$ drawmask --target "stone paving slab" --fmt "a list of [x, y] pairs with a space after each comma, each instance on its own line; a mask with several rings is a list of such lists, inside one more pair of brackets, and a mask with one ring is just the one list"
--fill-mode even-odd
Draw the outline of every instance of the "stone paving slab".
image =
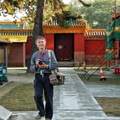
[[[120, 120], [120, 117], [101, 117], [93, 115], [94, 116], [88, 116], [84, 114], [84, 111], [79, 112], [75, 111], [78, 113], [75, 117], [74, 114], [71, 110], [70, 112], [72, 112], [67, 114], [69, 115], [63, 116], [62, 113], [64, 112], [58, 112], [58, 109], [54, 114], [54, 116], [52, 120]], [[8, 120], [36, 120], [34, 118], [37, 113], [37, 111], [29, 111], [25, 112], [27, 111], [23, 111], [19, 112], [21, 111], [12, 112], [14, 113], [13, 116], [15, 117], [10, 117], [12, 118]], [[43, 120], [45, 120], [45, 118], [40, 119]], [[73, 115], [70, 115], [71, 114]]]
[[89, 90], [92, 94], [94, 97], [105, 97], [116, 98], [120, 98], [120, 85], [85, 85], [87, 86]]
[[0, 120], [6, 120], [11, 116], [12, 112], [8, 110], [1, 106], [0, 107]]
[[32, 116], [30, 116], [26, 114], [27, 115], [16, 115], [12, 117], [12, 115], [10, 119], [9, 117], [9, 120], [37, 120]]

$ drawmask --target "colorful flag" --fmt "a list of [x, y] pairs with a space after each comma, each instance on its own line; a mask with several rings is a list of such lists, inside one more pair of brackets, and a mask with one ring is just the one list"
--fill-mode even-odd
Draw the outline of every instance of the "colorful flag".
[[106, 27], [106, 35], [107, 33], [106, 40], [106, 58], [112, 59], [115, 57], [113, 56], [114, 50], [114, 41], [116, 40], [120, 40], [120, 19], [116, 19], [118, 20], [115, 20], [111, 26], [112, 27]]

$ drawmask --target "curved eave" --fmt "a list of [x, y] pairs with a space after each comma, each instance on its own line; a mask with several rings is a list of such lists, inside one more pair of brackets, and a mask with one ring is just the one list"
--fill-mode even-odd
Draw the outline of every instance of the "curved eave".
[[29, 36], [32, 36], [33, 32], [33, 30], [31, 29], [0, 29], [0, 36], [3, 35], [12, 35], [23, 36], [27, 36], [25, 35]]

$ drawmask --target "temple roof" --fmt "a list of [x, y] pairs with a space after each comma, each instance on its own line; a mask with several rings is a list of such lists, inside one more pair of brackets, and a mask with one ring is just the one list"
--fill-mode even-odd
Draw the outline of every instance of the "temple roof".
[[19, 22], [18, 21], [17, 25], [13, 22], [0, 22], [0, 29], [23, 29], [23, 23]]
[[[81, 21], [77, 22], [72, 23], [70, 28], [65, 28], [61, 27], [56, 23], [58, 22], [52, 23], [43, 24], [43, 28], [45, 35], [46, 33], [49, 34], [64, 33], [81, 33], [85, 34], [85, 40], [96, 39], [105, 39], [106, 34], [106, 30], [104, 29], [88, 29], [88, 27], [86, 23], [82, 21], [82, 22]], [[27, 38], [27, 36], [32, 36], [33, 34], [33, 29], [23, 29], [22, 25], [20, 22], [21, 26], [18, 28], [20, 29], [1, 29], [0, 27], [0, 38], [4, 38], [8, 39], [12, 42], [26, 42]], [[13, 22], [8, 22], [5, 24], [5, 22], [0, 23], [0, 25], [6, 25], [7, 26], [8, 24], [12, 26], [16, 26], [17, 27]], [[21, 30], [20, 27], [22, 28]], [[17, 39], [14, 39], [15, 38]]]
[[[20, 30], [22, 29], [17, 30], [13, 29], [15, 30], [0, 30], [0, 36], [10, 35], [15, 36], [13, 35], [23, 36], [27, 36], [25, 35], [29, 36], [32, 36], [33, 32], [33, 30], [31, 29], [27, 30], [29, 29], [24, 29]], [[86, 30], [85, 33], [85, 39], [89, 39], [98, 38], [99, 39], [100, 38], [104, 38], [105, 39], [106, 34], [106, 30], [104, 29], [88, 29], [90, 30]], [[72, 33], [75, 31], [71, 30], [68, 30], [64, 32], [68, 33], [68, 31]], [[55, 32], [53, 30], [55, 29], [51, 30], [52, 32], [50, 33]], [[57, 28], [58, 32], [61, 30]], [[44, 30], [47, 32], [48, 29]], [[50, 28], [52, 29], [52, 25]]]
[[32, 36], [33, 32], [33, 30], [31, 29], [0, 29], [0, 36], [7, 35], [12, 35], [10, 36], [19, 35], [17, 36], [26, 35], [24, 36], [28, 35], [26, 36]]

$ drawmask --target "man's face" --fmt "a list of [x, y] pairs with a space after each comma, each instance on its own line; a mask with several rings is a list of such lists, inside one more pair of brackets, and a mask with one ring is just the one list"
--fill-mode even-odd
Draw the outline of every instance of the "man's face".
[[46, 47], [46, 41], [43, 39], [37, 39], [36, 44], [39, 50], [40, 49], [45, 49]]

